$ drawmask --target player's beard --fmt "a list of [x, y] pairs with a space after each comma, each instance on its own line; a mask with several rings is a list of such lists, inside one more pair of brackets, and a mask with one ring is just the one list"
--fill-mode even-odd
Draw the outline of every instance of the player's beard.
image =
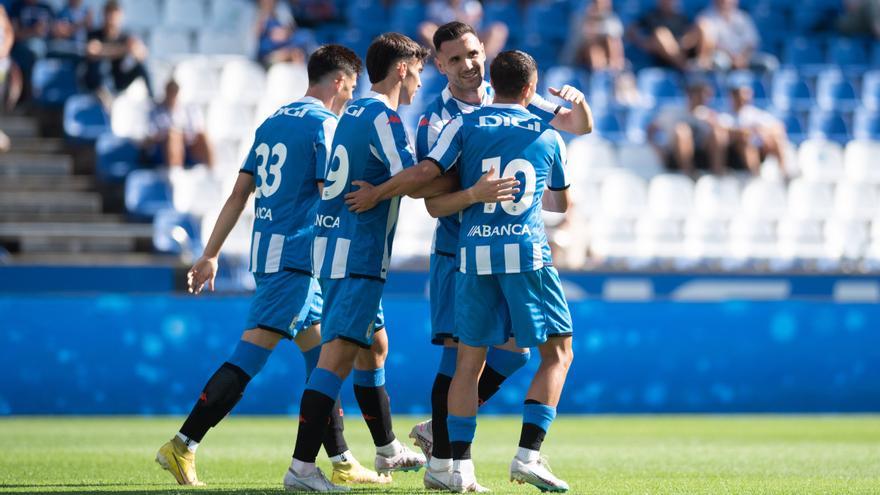
[[458, 85], [461, 89], [469, 91], [477, 89], [483, 84], [482, 72], [477, 70], [473, 70], [471, 71], [464, 71], [459, 74], [457, 79]]

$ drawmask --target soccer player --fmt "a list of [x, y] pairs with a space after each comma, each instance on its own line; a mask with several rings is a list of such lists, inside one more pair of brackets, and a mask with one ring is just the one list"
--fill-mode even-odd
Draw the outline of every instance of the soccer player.
[[[188, 273], [190, 291], [199, 294], [205, 286], [212, 291], [220, 249], [252, 193], [256, 194], [255, 206], [257, 214], [253, 229], [251, 264], [257, 286], [244, 332], [234, 352], [211, 377], [178, 434], [159, 449], [155, 460], [183, 485], [201, 485], [195, 470], [195, 452], [208, 430], [219, 423], [240, 400], [248, 383], [260, 372], [275, 346], [282, 338], [293, 339], [303, 353], [307, 376], [315, 368], [320, 350], [320, 312], [321, 296], [311, 272], [310, 253], [314, 219], [330, 145], [337, 123], [336, 114], [351, 97], [361, 65], [360, 59], [350, 49], [337, 45], [327, 45], [317, 50], [308, 61], [309, 88], [303, 98], [279, 109], [258, 128], [250, 154], [240, 172], [232, 193], [223, 208], [202, 256]], [[323, 444], [333, 464], [333, 479], [337, 482], [390, 482], [388, 478], [361, 466], [348, 449], [344, 438], [340, 406], [336, 403], [328, 428], [321, 428]]]
[[356, 396], [377, 448], [376, 467], [379, 471], [418, 470], [426, 463], [425, 457], [403, 446], [392, 432], [389, 400], [384, 388], [384, 367], [363, 366], [359, 358], [362, 350], [374, 347], [374, 323], [381, 310], [381, 295], [389, 264], [400, 198], [387, 199], [372, 211], [359, 215], [348, 212], [343, 194], [359, 181], [382, 182], [415, 163], [413, 153], [396, 108], [411, 102], [421, 83], [419, 77], [427, 51], [405, 35], [388, 33], [376, 38], [368, 48], [366, 64], [373, 90], [365, 97], [354, 101], [344, 110], [333, 140], [325, 184], [315, 219], [316, 229], [312, 254], [313, 270], [319, 280], [324, 298], [322, 340], [323, 344], [317, 366], [310, 376], [300, 403], [300, 420], [293, 459], [283, 481], [284, 487], [289, 490], [327, 492], [345, 489], [328, 481], [315, 464], [323, 433], [343, 380], [354, 370]]
[[[540, 210], [566, 211], [568, 204], [564, 143], [558, 133], [525, 109], [534, 96], [538, 74], [534, 60], [523, 52], [511, 51], [500, 54], [491, 65], [491, 81], [496, 94], [493, 104], [453, 119], [444, 127], [427, 159], [375, 188], [366, 185], [346, 197], [354, 211], [367, 211], [383, 198], [410, 193], [457, 163], [462, 187], [473, 185], [487, 172], [498, 170], [502, 177], [518, 177], [520, 192], [515, 200], [471, 205], [464, 211], [458, 245], [459, 273], [456, 277], [455, 324], [459, 339], [457, 366], [449, 391], [447, 424], [453, 460], [452, 474], [446, 485], [453, 491], [486, 491], [477, 483], [469, 450], [475, 434], [480, 375], [486, 363], [487, 348], [506, 343], [512, 331], [517, 347], [538, 347], [542, 360], [526, 398], [519, 449], [510, 467], [511, 480], [530, 483], [546, 491], [567, 491], [567, 484], [553, 475], [538, 453], [552, 421], [572, 357], [571, 338], [571, 319], [557, 273], [553, 267]], [[545, 186], [551, 191], [544, 196]]]
[[[451, 476], [452, 456], [445, 423], [448, 390], [454, 373], [457, 353], [457, 336], [454, 323], [454, 275], [457, 270], [456, 255], [460, 224], [458, 212], [474, 203], [485, 202], [463, 192], [457, 195], [446, 195], [425, 200], [429, 210], [435, 216], [440, 216], [435, 234], [430, 262], [430, 298], [432, 333], [432, 343], [444, 346], [439, 367], [431, 391], [432, 419], [414, 426], [410, 435], [430, 459], [425, 474], [425, 486], [431, 488], [446, 488], [440, 479]], [[494, 94], [490, 85], [484, 80], [485, 52], [473, 28], [461, 22], [451, 22], [438, 28], [434, 35], [435, 60], [440, 71], [448, 78], [449, 84], [429, 106], [419, 122], [416, 144], [416, 155], [420, 161], [427, 156], [443, 126], [456, 116], [470, 113], [492, 102]], [[548, 124], [575, 134], [584, 134], [592, 129], [592, 116], [583, 94], [569, 85], [559, 90], [551, 89], [552, 93], [573, 105], [572, 109], [563, 108], [535, 95], [527, 109]], [[480, 405], [498, 391], [504, 380], [528, 362], [529, 349], [520, 349], [511, 338], [507, 343], [489, 349], [486, 368], [480, 378], [479, 391]], [[447, 211], [440, 215], [434, 213]]]

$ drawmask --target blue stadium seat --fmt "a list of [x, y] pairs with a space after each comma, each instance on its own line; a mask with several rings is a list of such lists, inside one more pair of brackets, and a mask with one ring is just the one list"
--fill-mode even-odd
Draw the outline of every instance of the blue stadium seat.
[[585, 70], [576, 67], [564, 66], [553, 66], [546, 70], [543, 76], [539, 81], [541, 88], [541, 93], [549, 97], [548, 87], [559, 89], [566, 84], [572, 86], [582, 91], [586, 92], [589, 86], [589, 76]]
[[641, 94], [649, 99], [655, 104], [662, 104], [679, 101], [683, 100], [682, 83], [678, 74], [670, 70], [658, 68], [646, 68], [638, 72], [637, 79], [637, 85]]
[[830, 110], [853, 111], [859, 104], [859, 100], [854, 87], [844, 76], [839, 70], [833, 69], [821, 72], [817, 78], [816, 91], [816, 99], [820, 108], [824, 110]]
[[561, 45], [567, 37], [571, 11], [567, 2], [563, 0], [541, 0], [529, 3], [524, 10], [524, 17], [523, 29], [526, 36], [537, 35], [543, 40], [554, 42]]
[[786, 129], [787, 134], [790, 141], [796, 144], [799, 144], [807, 138], [806, 127], [800, 114], [797, 112], [789, 110], [782, 110], [773, 108], [771, 111], [774, 115], [782, 121]]
[[856, 72], [863, 72], [867, 67], [869, 61], [868, 52], [865, 45], [860, 39], [846, 38], [832, 38], [828, 44], [828, 51], [827, 62], [830, 63], [840, 65], [844, 70]]
[[860, 108], [854, 113], [853, 132], [853, 137], [858, 140], [880, 140], [880, 112], [864, 108]]
[[346, 9], [347, 22], [350, 27], [357, 27], [366, 33], [367, 45], [377, 35], [387, 30], [389, 16], [384, 2], [375, 2], [371, 0], [351, 0]]
[[521, 42], [522, 32], [522, 22], [517, 0], [487, 0], [483, 2], [484, 10], [484, 15], [483, 22], [484, 26], [497, 22], [505, 23], [509, 29], [508, 42], [508, 46], [513, 47], [517, 46]]
[[728, 88], [735, 86], [746, 85], [751, 87], [753, 91], [753, 103], [757, 106], [765, 109], [769, 107], [771, 103], [765, 82], [759, 75], [747, 70], [732, 71], [726, 76], [725, 85]]
[[792, 39], [785, 45], [783, 59], [784, 64], [790, 65], [798, 68], [803, 74], [808, 75], [815, 74], [824, 67], [825, 59], [822, 41], [814, 37], [797, 37]]
[[50, 59], [39, 59], [34, 65], [31, 76], [31, 83], [35, 100], [41, 105], [49, 107], [62, 107], [67, 99], [77, 93], [77, 82], [76, 63], [70, 60]]
[[813, 105], [812, 93], [809, 87], [795, 69], [781, 69], [774, 76], [772, 81], [771, 98], [774, 106], [779, 109], [786, 110], [792, 109], [799, 110], [809, 110]]
[[73, 141], [87, 142], [92, 143], [97, 140], [99, 136], [110, 130], [110, 120], [102, 105], [96, 97], [88, 94], [78, 94], [68, 98], [64, 104], [63, 117], [63, 128], [66, 136]]
[[862, 80], [862, 85], [861, 98], [864, 106], [874, 111], [880, 111], [880, 70], [874, 70], [866, 73]]
[[132, 171], [126, 176], [124, 198], [126, 209], [133, 217], [141, 219], [152, 219], [156, 213], [164, 209], [173, 208], [171, 187], [165, 175], [159, 171], [142, 169]]
[[157, 211], [153, 219], [153, 245], [157, 252], [173, 254], [188, 254], [192, 256], [200, 256], [203, 249], [200, 232], [200, 222], [193, 215], [179, 212], [173, 209], [164, 209]]
[[844, 144], [851, 139], [851, 134], [845, 120], [841, 114], [833, 111], [817, 110], [811, 112], [809, 117], [808, 138], [822, 138]]
[[646, 141], [647, 137], [647, 129], [650, 124], [656, 115], [656, 111], [652, 109], [633, 108], [628, 112], [626, 122], [626, 136], [628, 141], [632, 143], [642, 143]]
[[624, 142], [627, 136], [622, 124], [622, 120], [616, 111], [609, 109], [594, 113], [594, 132], [599, 136], [615, 143]]
[[390, 30], [402, 33], [414, 38], [418, 35], [418, 29], [419, 25], [425, 18], [425, 13], [423, 3], [419, 0], [399, 0], [391, 7], [390, 18]]
[[116, 136], [111, 132], [103, 133], [97, 140], [95, 145], [96, 157], [96, 174], [101, 181], [108, 183], [122, 183], [129, 173], [137, 168], [139, 164], [140, 151], [136, 143], [129, 139]]
[[589, 78], [589, 88], [587, 92], [589, 104], [594, 108], [603, 108], [614, 104], [614, 74], [606, 71], [594, 71]]

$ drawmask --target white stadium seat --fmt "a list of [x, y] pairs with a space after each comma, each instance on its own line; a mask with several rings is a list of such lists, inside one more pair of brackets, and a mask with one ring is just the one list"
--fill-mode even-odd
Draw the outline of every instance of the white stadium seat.
[[[254, 211], [253, 194], [242, 212], [238, 221], [230, 233], [223, 245], [223, 254], [230, 256], [250, 257], [251, 237], [255, 215]], [[209, 239], [220, 212], [220, 210], [216, 209], [202, 217], [201, 228], [200, 234], [202, 239]]]
[[[142, 30], [151, 29], [161, 24], [160, 2], [157, 0], [123, 0], [121, 4], [124, 14], [124, 22], [126, 30]], [[100, 2], [96, 10], [94, 7], [92, 10], [102, 16], [103, 14], [103, 2]]]
[[757, 217], [744, 216], [733, 219], [730, 228], [730, 253], [733, 258], [744, 260], [771, 260], [779, 257], [776, 233], [773, 220]]
[[642, 263], [635, 230], [635, 220], [616, 218], [603, 216], [595, 219], [591, 224], [591, 241], [590, 248], [593, 255], [600, 260], [615, 261], [625, 261], [631, 264], [637, 264]]
[[254, 109], [250, 105], [221, 100], [215, 100], [209, 105], [207, 116], [207, 132], [213, 139], [236, 140], [248, 135], [252, 135], [255, 129], [253, 125], [254, 119]]
[[397, 228], [394, 244], [394, 255], [391, 260], [393, 267], [404, 267], [427, 266], [426, 260], [430, 256], [436, 221], [428, 214], [423, 201], [405, 197], [400, 202]]
[[151, 57], [155, 57], [166, 60], [172, 60], [181, 56], [193, 53], [191, 36], [189, 31], [161, 26], [152, 30], [148, 41], [148, 45]]
[[714, 217], [701, 216], [696, 210], [693, 216], [686, 221], [684, 227], [684, 257], [694, 260], [704, 260], [708, 259], [715, 260], [727, 257], [730, 251], [729, 242], [730, 238], [728, 224], [725, 220]]
[[662, 174], [651, 179], [648, 190], [648, 214], [654, 218], [683, 219], [691, 213], [693, 204], [694, 186], [692, 180], [684, 175], [672, 174]]
[[873, 184], [880, 184], [880, 152], [880, 142], [874, 141], [855, 140], [849, 142], [846, 147], [844, 153], [844, 160], [845, 174], [848, 179], [855, 182], [867, 182]]
[[636, 234], [640, 257], [648, 259], [672, 259], [683, 256], [683, 244], [682, 223], [675, 219], [656, 217], [650, 214], [643, 217], [636, 222]]
[[786, 191], [784, 185], [780, 182], [772, 181], [768, 181], [761, 179], [753, 179], [744, 188], [741, 199], [742, 211], [747, 217], [754, 218], [761, 218], [773, 220], [781, 218], [785, 212], [786, 208]]
[[662, 162], [655, 149], [651, 146], [647, 144], [638, 144], [624, 143], [618, 149], [618, 159], [621, 167], [626, 170], [630, 171], [643, 178], [649, 180], [653, 177], [662, 173], [664, 170]]
[[843, 177], [844, 171], [843, 148], [835, 142], [821, 139], [808, 139], [801, 144], [798, 153], [798, 161], [803, 177], [816, 181], [834, 182]]
[[255, 3], [247, 0], [212, 0], [211, 7], [210, 26], [216, 28], [227, 30], [245, 31], [250, 32], [256, 19], [257, 9]]
[[703, 218], [720, 219], [728, 219], [734, 216], [740, 207], [740, 193], [738, 181], [731, 177], [720, 177], [712, 175], [706, 175], [698, 179], [694, 187], [693, 213]]
[[787, 259], [815, 260], [825, 258], [826, 252], [821, 220], [813, 218], [787, 217], [780, 221], [778, 228], [779, 252], [782, 258]]
[[603, 217], [612, 219], [619, 218], [638, 218], [642, 213], [647, 203], [647, 191], [644, 181], [639, 177], [625, 171], [616, 171], [606, 177], [602, 183], [600, 193], [600, 210]]
[[826, 242], [826, 252], [828, 256], [835, 259], [850, 260], [858, 260], [864, 255], [869, 242], [869, 235], [867, 221], [852, 219], [838, 219], [834, 218], [825, 223], [824, 230]]
[[584, 180], [597, 180], [618, 167], [617, 157], [613, 145], [604, 139], [592, 136], [581, 136], [570, 141], [567, 148], [568, 172], [572, 183], [578, 183]]
[[180, 98], [183, 102], [200, 104], [204, 105], [210, 102], [217, 93], [219, 85], [219, 76], [213, 63], [205, 57], [192, 57], [182, 61], [174, 70], [174, 77], [180, 87]]
[[141, 141], [148, 137], [150, 126], [149, 116], [152, 104], [149, 100], [138, 98], [128, 95], [121, 95], [113, 101], [111, 109], [111, 128], [114, 135], [127, 138], [136, 141]]
[[838, 184], [835, 192], [834, 215], [837, 218], [867, 221], [880, 215], [880, 197], [876, 186], [870, 183], [845, 181]]
[[790, 183], [788, 191], [788, 203], [787, 216], [791, 218], [823, 220], [831, 216], [834, 206], [834, 197], [831, 185], [819, 182], [813, 182], [803, 178], [797, 178]]
[[266, 74], [261, 66], [247, 59], [236, 58], [227, 62], [222, 69], [219, 89], [220, 97], [228, 101], [238, 101], [244, 103], [254, 104], [258, 103], [264, 91], [266, 83]]
[[265, 95], [264, 99], [287, 103], [295, 100], [299, 98], [304, 94], [308, 87], [308, 77], [306, 68], [303, 64], [282, 63], [278, 63], [271, 66], [267, 74]]
[[582, 182], [577, 184], [573, 184], [571, 190], [571, 201], [575, 209], [586, 219], [590, 219], [597, 215], [601, 207], [600, 186], [598, 182]]
[[243, 33], [237, 30], [210, 27], [201, 29], [197, 33], [197, 49], [199, 53], [207, 55], [234, 55], [247, 56], [254, 54], [254, 43], [252, 42], [253, 36], [249, 33]]
[[162, 13], [163, 20], [163, 24], [170, 27], [174, 27], [192, 29], [198, 29], [205, 24], [208, 17], [204, 0], [166, 0], [164, 4], [164, 9]]

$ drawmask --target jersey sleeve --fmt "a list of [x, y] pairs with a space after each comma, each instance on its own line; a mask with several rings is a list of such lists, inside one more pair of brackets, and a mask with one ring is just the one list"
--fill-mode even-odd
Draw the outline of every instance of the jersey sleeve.
[[405, 168], [411, 167], [416, 163], [415, 155], [407, 137], [405, 129], [399, 116], [395, 111], [388, 109], [376, 115], [373, 124], [373, 135], [371, 141], [381, 160], [388, 168], [390, 174], [394, 176]]
[[559, 191], [567, 189], [570, 185], [570, 183], [565, 169], [567, 164], [567, 151], [566, 146], [559, 133], [552, 129], [547, 132], [552, 132], [555, 139], [555, 143], [552, 161], [548, 175], [546, 187], [553, 191]]
[[252, 146], [249, 148], [247, 156], [245, 158], [244, 162], [239, 171], [246, 174], [255, 175], [256, 165], [256, 158], [255, 147], [257, 144], [256, 133], [254, 139]]
[[436, 142], [443, 127], [443, 122], [437, 115], [427, 112], [419, 119], [416, 141], [416, 156], [418, 160], [424, 160]]
[[443, 128], [436, 142], [425, 159], [432, 161], [437, 164], [444, 173], [450, 169], [458, 160], [461, 154], [462, 148], [462, 137], [463, 117], [459, 115], [447, 123]]
[[315, 177], [316, 181], [324, 181], [326, 177], [326, 173], [332, 153], [331, 149], [338, 122], [335, 117], [327, 117], [317, 131], [314, 145], [315, 149]]
[[549, 124], [560, 110], [562, 107], [545, 99], [536, 93], [527, 108], [529, 112], [537, 116], [547, 123]]

